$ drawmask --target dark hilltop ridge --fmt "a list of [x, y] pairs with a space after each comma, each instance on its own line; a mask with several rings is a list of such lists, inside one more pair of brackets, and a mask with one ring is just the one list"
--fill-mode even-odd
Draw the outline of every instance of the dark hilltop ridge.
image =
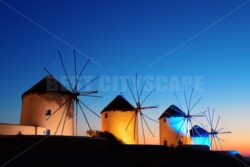
[[0, 166], [70, 166], [146, 166], [166, 166], [181, 167], [185, 166], [200, 167], [243, 167], [247, 166], [241, 156], [233, 156], [224, 152], [217, 152], [192, 148], [183, 146], [176, 148], [172, 148], [164, 146], [154, 145], [125, 145], [118, 141], [110, 133], [100, 133], [98, 137], [78, 137], [56, 136], [24, 136], [20, 135], [14, 136], [0, 136]]

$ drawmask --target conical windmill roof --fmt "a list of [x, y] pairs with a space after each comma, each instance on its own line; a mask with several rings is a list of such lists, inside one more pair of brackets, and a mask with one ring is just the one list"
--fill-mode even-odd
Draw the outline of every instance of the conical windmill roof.
[[119, 95], [117, 96], [103, 109], [101, 113], [107, 111], [131, 111], [136, 109], [123, 97], [124, 96]]
[[183, 117], [185, 114], [183, 111], [176, 106], [174, 105], [172, 105], [168, 107], [159, 118], [159, 119], [164, 118], [165, 118], [168, 117], [166, 118], [173, 117]]
[[190, 136], [193, 137], [209, 137], [209, 132], [208, 132], [204, 129], [197, 125], [195, 125], [195, 127], [194, 125], [190, 131]]
[[60, 83], [60, 82], [50, 75], [48, 75], [42, 79], [32, 87], [30, 89], [23, 93], [22, 98], [27, 95], [29, 94], [36, 93], [57, 93], [70, 94], [71, 92]]

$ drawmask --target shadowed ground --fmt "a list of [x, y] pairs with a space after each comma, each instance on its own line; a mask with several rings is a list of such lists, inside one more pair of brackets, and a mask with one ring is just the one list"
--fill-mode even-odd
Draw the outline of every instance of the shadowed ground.
[[[150, 145], [123, 145], [109, 134], [103, 134], [100, 138], [86, 137], [79, 137], [43, 136], [0, 136], [0, 165], [11, 159], [30, 146], [34, 145], [34, 146], [6, 165], [7, 166], [183, 166], [190, 166], [194, 167], [207, 166], [218, 167], [216, 166], [229, 167], [237, 167], [246, 166], [237, 158], [223, 153], [200, 150], [189, 148], [184, 148], [184, 147], [175, 149], [162, 146]], [[39, 140], [41, 142], [35, 145]]]

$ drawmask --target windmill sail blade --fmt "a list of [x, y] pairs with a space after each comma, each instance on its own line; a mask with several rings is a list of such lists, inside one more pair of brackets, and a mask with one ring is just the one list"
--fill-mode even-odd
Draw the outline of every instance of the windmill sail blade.
[[201, 100], [203, 98], [200, 97], [194, 104], [191, 108], [190, 111], [191, 113], [193, 110], [196, 106]]
[[134, 141], [136, 137], [135, 134], [136, 136], [136, 129], [137, 125], [136, 127], [137, 124], [137, 120], [138, 114], [136, 113], [134, 121]]
[[203, 112], [201, 112], [194, 115], [200, 115], [204, 116], [205, 112], [204, 110]]
[[218, 149], [218, 148], [215, 136], [213, 134], [213, 138], [216, 148], [217, 151]]
[[220, 115], [219, 117], [216, 124], [215, 129], [216, 131], [220, 120]]
[[77, 86], [80, 79], [82, 75], [82, 74], [90, 61], [91, 60], [87, 60], [87, 61], [84, 66], [80, 72], [78, 77], [77, 80], [76, 84], [75, 85], [75, 90]]
[[190, 110], [188, 105], [187, 98], [186, 89], [184, 87], [184, 94], [185, 102], [187, 110], [188, 116], [190, 112]]
[[148, 94], [144, 99], [141, 104], [142, 106], [144, 103], [150, 96], [155, 90], [154, 88], [153, 90], [148, 93]]
[[211, 126], [213, 129], [213, 124], [211, 115], [210, 108], [208, 108], [208, 115]]
[[226, 142], [217, 136], [215, 137], [222, 142]]
[[83, 91], [85, 92], [80, 92], [81, 97], [82, 96], [86, 95], [95, 94], [99, 92], [97, 91]]
[[143, 122], [143, 117], [141, 113], [140, 115], [141, 120], [142, 134], [143, 134], [144, 144], [146, 144], [145, 136]]
[[183, 107], [181, 105], [178, 97], [176, 93], [176, 91], [174, 94], [179, 107], [180, 107], [183, 112]]
[[210, 135], [210, 146], [212, 150], [213, 148], [213, 137], [214, 136]]
[[206, 113], [204, 115], [210, 127], [211, 129], [212, 127], [212, 125]]
[[222, 140], [220, 139], [216, 136], [218, 142], [221, 149], [222, 151], [223, 149], [222, 145], [220, 141]]
[[78, 128], [77, 130], [78, 126], [78, 106], [76, 100], [75, 103], [75, 109], [76, 117], [75, 115], [76, 121], [75, 125], [76, 123], [75, 128], [76, 126], [75, 131], [76, 131], [75, 134], [77, 137]]
[[229, 134], [233, 132], [231, 132], [217, 132], [220, 134]]
[[[220, 139], [218, 135], [229, 133], [232, 133], [230, 132], [225, 132], [221, 131], [225, 128], [220, 128], [218, 127], [220, 120], [221, 116], [219, 116], [216, 122], [214, 122], [214, 116], [215, 110], [214, 108], [211, 114], [210, 109], [208, 106], [207, 113], [208, 111], [208, 117], [206, 113], [204, 114], [210, 126], [211, 131], [210, 132], [209, 134], [211, 139], [211, 148], [212, 150], [213, 142], [214, 140], [214, 144], [216, 148], [217, 151], [219, 146], [220, 147], [222, 151], [223, 149], [221, 142], [224, 142], [224, 140]], [[215, 125], [214, 127], [214, 123], [217, 123]]]
[[199, 117], [203, 117], [205, 115], [201, 115], [195, 114], [197, 115], [190, 115], [191, 118]]
[[48, 120], [62, 108], [70, 99], [69, 97], [65, 102], [54, 111], [46, 120]]
[[192, 98], [194, 92], [194, 88], [193, 88], [190, 96], [189, 101], [188, 109], [190, 110]]
[[78, 100], [79, 104], [80, 103], [91, 112], [99, 118], [102, 118], [100, 116], [91, 109], [79, 99]]
[[74, 90], [70, 81], [65, 67], [64, 64], [61, 54], [61, 53], [59, 50], [58, 52], [61, 63], [64, 73], [66, 76], [68, 82], [72, 91]]
[[212, 120], [211, 121], [213, 126], [214, 118], [214, 112], [215, 110], [213, 109], [212, 116]]
[[[68, 94], [66, 95], [70, 97], [64, 101], [47, 119], [48, 120], [56, 114], [61, 109], [62, 111], [59, 116], [60, 116], [58, 120], [59, 122], [58, 126], [56, 127], [55, 134], [57, 134], [59, 130], [62, 136], [63, 132], [64, 133], [65, 129], [68, 125], [67, 120], [67, 118], [71, 112], [72, 111], [73, 113], [73, 126], [72, 130], [74, 135], [77, 135], [78, 127], [78, 112], [79, 108], [82, 113], [87, 124], [89, 129], [91, 130], [91, 129], [87, 116], [84, 111], [85, 109], [88, 110], [98, 117], [100, 118], [100, 116], [87, 106], [84, 102], [79, 99], [80, 96], [95, 97], [101, 98], [102, 97], [94, 94], [99, 93], [96, 91], [80, 91], [83, 89], [98, 78], [100, 77], [96, 77], [91, 80], [84, 85], [79, 91], [78, 88], [78, 84], [85, 69], [90, 61], [91, 60], [87, 60], [83, 67], [79, 72], [81, 73], [78, 73], [77, 68], [77, 53], [75, 48], [73, 51], [73, 64], [74, 66], [72, 72], [73, 70], [74, 76], [74, 82], [73, 80], [71, 84], [70, 78], [67, 72], [62, 55], [60, 51], [58, 51], [59, 58], [60, 60], [60, 64], [66, 77], [67, 81], [70, 86], [70, 92], [66, 93]], [[52, 73], [51, 73], [45, 68], [43, 68], [49, 75], [55, 78]], [[70, 106], [74, 106], [73, 109], [71, 110]], [[67, 103], [71, 103], [69, 104], [67, 106]], [[85, 107], [84, 109], [82, 108]]]
[[72, 101], [71, 99], [69, 104], [68, 102], [67, 111], [68, 112], [66, 112], [63, 124], [62, 128], [61, 135], [63, 135], [64, 129], [66, 122], [67, 117], [70, 111], [70, 108]]
[[137, 113], [136, 111], [133, 116], [131, 118], [126, 127], [126, 131], [127, 130], [130, 124]]
[[223, 130], [225, 128], [221, 128], [216, 131], [219, 132]]
[[143, 91], [146, 84], [146, 81], [144, 81], [144, 82], [141, 89], [139, 95], [139, 99], [138, 97], [139, 101], [140, 101], [142, 94]]
[[127, 82], [127, 84], [130, 92], [136, 104], [138, 103], [133, 92], [129, 83], [128, 79], [126, 80]]
[[145, 117], [150, 120], [154, 122], [159, 123], [159, 121], [153, 119], [143, 113], [142, 113], [144, 117]]
[[77, 104], [78, 104], [81, 111], [87, 124], [90, 131], [92, 131], [89, 123], [87, 118], [81, 105], [78, 100], [76, 100]]
[[81, 88], [80, 87], [79, 92], [85, 88], [92, 83], [98, 79], [99, 79], [99, 76], [96, 77], [91, 80]]
[[151, 109], [158, 108], [158, 106], [150, 106], [146, 107], [140, 107], [139, 109], [143, 110], [146, 109]]
[[103, 96], [95, 95], [87, 95], [85, 94], [81, 96], [95, 97], [98, 98], [103, 98]]
[[77, 69], [76, 56], [76, 50], [74, 49], [73, 53], [74, 51], [74, 65], [75, 79], [75, 85], [74, 90], [77, 90], [77, 84], [76, 86], [77, 80]]
[[[135, 81], [133, 83], [136, 85], [134, 86], [135, 92], [133, 92], [129, 81], [130, 80], [126, 79], [129, 90], [135, 102], [135, 110], [134, 108], [135, 113], [131, 118], [128, 123], [126, 127], [126, 131], [133, 120], [134, 122], [134, 138], [135, 140], [137, 136], [136, 135], [138, 128], [138, 119], [141, 119], [141, 124], [142, 132], [144, 143], [145, 145], [146, 141], [145, 137], [144, 125], [146, 125], [146, 126], [152, 135], [153, 136], [154, 136], [147, 123], [145, 119], [145, 117], [152, 121], [157, 122], [158, 124], [158, 122], [147, 116], [144, 117], [144, 115], [142, 112], [142, 110], [149, 109], [157, 108], [159, 106], [149, 106], [145, 107], [143, 106], [144, 102], [148, 99], [151, 94], [153, 93], [154, 89], [149, 92], [142, 101], [142, 97], [143, 91], [146, 84], [146, 81], [144, 81], [142, 86], [141, 89], [138, 85], [139, 83], [138, 79], [138, 75], [136, 73], [135, 77]], [[137, 117], [139, 117], [138, 113], [140, 113], [140, 118]]]
[[136, 72], [135, 81], [136, 90], [137, 98], [138, 103], [140, 99], [139, 100], [139, 96], [138, 83], [138, 76]]
[[176, 138], [177, 140], [179, 138], [179, 134], [184, 123], [185, 123], [186, 119], [185, 117], [178, 131]]
[[185, 129], [186, 131], [185, 140], [185, 144], [187, 144], [188, 134], [188, 129], [189, 119], [187, 119], [187, 128]]
[[154, 135], [150, 128], [149, 127], [149, 126], [145, 119], [143, 115], [141, 115], [141, 117], [145, 123], [146, 126], [152, 136], [153, 138], [154, 136]]
[[60, 120], [56, 129], [55, 134], [56, 135], [58, 131], [62, 121], [65, 113], [66, 112], [66, 108], [68, 107], [65, 107], [60, 119]]

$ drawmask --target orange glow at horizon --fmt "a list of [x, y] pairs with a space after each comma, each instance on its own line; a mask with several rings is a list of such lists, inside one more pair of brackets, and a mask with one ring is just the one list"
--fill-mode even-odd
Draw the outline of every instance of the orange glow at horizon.
[[[222, 146], [223, 146], [223, 150], [234, 150], [239, 151], [241, 155], [246, 157], [250, 157], [250, 142], [248, 139], [250, 138], [249, 134], [245, 134], [245, 136], [239, 135], [237, 134], [240, 132], [236, 132], [231, 134], [223, 137], [221, 138], [226, 141], [225, 142], [221, 142]], [[158, 129], [154, 127], [153, 129], [155, 133], [155, 137], [152, 137], [150, 134], [146, 133], [146, 144], [159, 145], [159, 134]], [[139, 144], [143, 144], [143, 140], [141, 134], [139, 136]], [[215, 150], [215, 146], [213, 146], [214, 151]]]

